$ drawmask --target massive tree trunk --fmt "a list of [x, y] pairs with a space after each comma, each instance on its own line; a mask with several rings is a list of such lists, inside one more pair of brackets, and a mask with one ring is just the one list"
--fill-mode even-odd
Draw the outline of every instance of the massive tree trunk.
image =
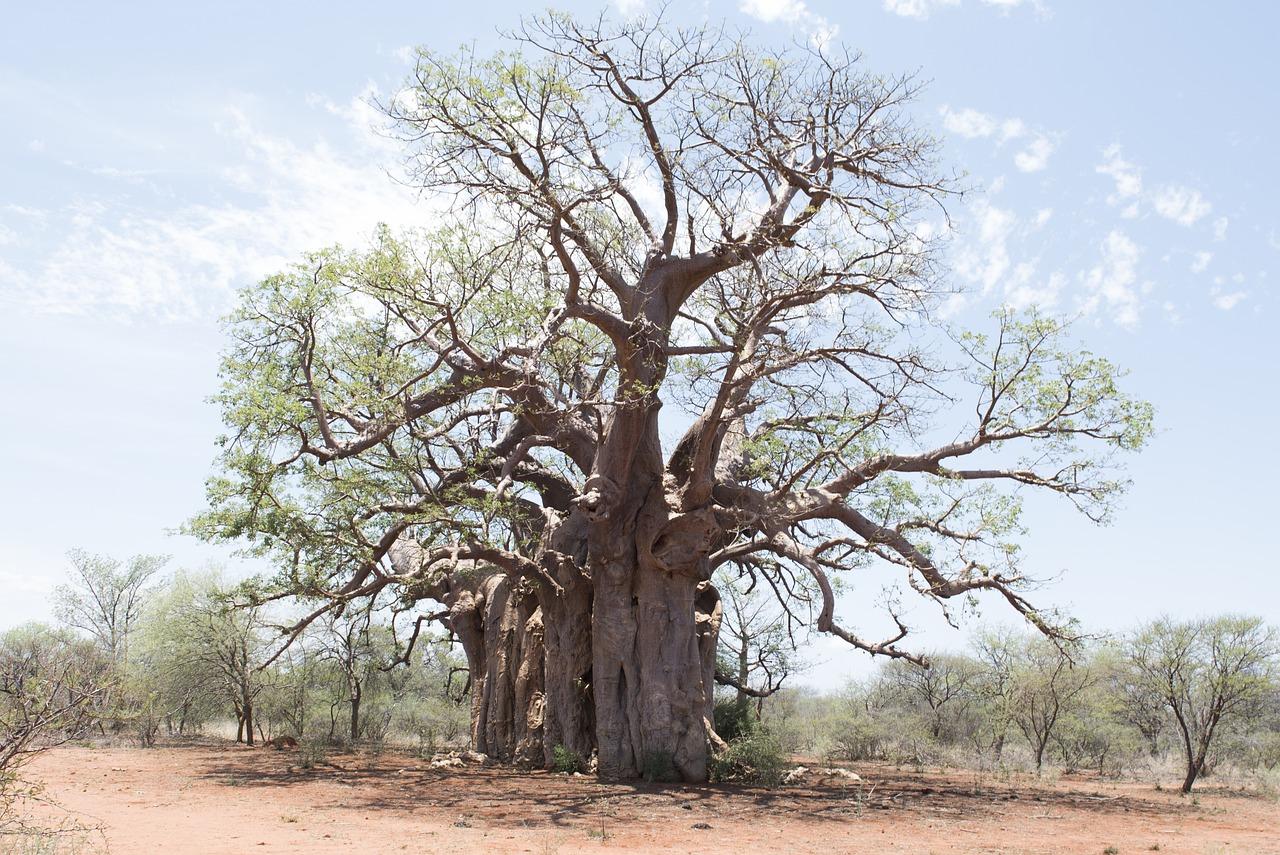
[[[674, 512], [659, 473], [651, 469], [619, 490], [611, 479], [594, 484], [602, 493], [599, 516], [575, 512], [543, 534], [560, 563], [543, 561], [558, 590], [545, 580], [516, 579], [491, 567], [461, 563], [428, 594], [448, 605], [448, 624], [464, 649], [471, 678], [471, 735], [475, 749], [503, 761], [549, 766], [558, 746], [585, 760], [597, 750], [601, 775], [624, 779], [644, 775], [695, 781], [706, 779], [709, 743], [721, 744], [711, 729], [716, 648], [721, 615], [720, 597], [709, 581], [708, 553], [719, 531], [711, 511]], [[396, 560], [403, 564], [411, 553], [399, 551]]]

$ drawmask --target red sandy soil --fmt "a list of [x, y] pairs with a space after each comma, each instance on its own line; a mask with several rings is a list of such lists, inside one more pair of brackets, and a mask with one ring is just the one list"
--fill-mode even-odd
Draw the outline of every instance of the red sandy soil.
[[405, 852], [496, 853], [687, 852], [750, 855], [759, 852], [818, 853], [1140, 853], [1280, 853], [1280, 803], [1260, 796], [1208, 787], [1193, 800], [1143, 784], [1064, 778], [1053, 783], [980, 781], [970, 773], [915, 773], [878, 765], [854, 764], [864, 779], [861, 789], [824, 774], [810, 774], [804, 784], [780, 789], [701, 785], [600, 784], [593, 779], [478, 765], [435, 771], [419, 758], [399, 753], [330, 755], [327, 765], [303, 770], [298, 753], [208, 741], [151, 749], [63, 748], [41, 755], [27, 770], [71, 819], [100, 830], [87, 849], [123, 853], [394, 853]]

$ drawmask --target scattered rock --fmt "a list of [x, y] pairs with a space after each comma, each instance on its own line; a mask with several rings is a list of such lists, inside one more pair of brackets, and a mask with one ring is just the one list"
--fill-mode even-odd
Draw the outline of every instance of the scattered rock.
[[681, 803], [680, 808], [686, 810], [692, 810], [692, 805], [686, 802], [685, 803]]
[[783, 784], [793, 784], [803, 780], [809, 771], [808, 767], [800, 766], [788, 771], [783, 779]]
[[438, 769], [460, 767], [464, 766], [463, 761], [457, 757], [448, 757], [432, 760], [429, 765], [433, 769]]
[[703, 830], [708, 830], [713, 829], [711, 825], [705, 822], [698, 822], [690, 826], [694, 829]]

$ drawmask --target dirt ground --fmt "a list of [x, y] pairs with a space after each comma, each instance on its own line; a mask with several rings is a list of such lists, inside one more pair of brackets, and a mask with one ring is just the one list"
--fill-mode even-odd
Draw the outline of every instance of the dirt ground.
[[1148, 785], [1065, 778], [1052, 783], [984, 781], [966, 773], [922, 774], [885, 766], [853, 764], [864, 780], [859, 788], [827, 774], [811, 774], [803, 784], [771, 791], [749, 787], [600, 784], [593, 779], [481, 766], [437, 770], [410, 754], [330, 755], [325, 765], [303, 770], [299, 754], [208, 742], [150, 749], [64, 748], [40, 756], [29, 769], [67, 816], [99, 830], [87, 850], [115, 853], [393, 853], [406, 852], [493, 853], [687, 852], [750, 855], [760, 851], [806, 853], [1196, 853], [1280, 853], [1280, 804], [1264, 797], [1208, 787], [1193, 800]]

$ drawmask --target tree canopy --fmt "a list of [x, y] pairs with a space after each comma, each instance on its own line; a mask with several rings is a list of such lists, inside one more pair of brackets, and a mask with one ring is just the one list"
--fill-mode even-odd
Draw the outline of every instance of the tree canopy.
[[635, 774], [650, 753], [669, 755], [682, 778], [703, 777], [720, 603], [711, 575], [719, 567], [758, 580], [811, 624], [863, 651], [914, 660], [903, 619], [888, 637], [871, 636], [837, 618], [837, 587], [885, 568], [917, 594], [941, 604], [991, 591], [1047, 634], [1063, 634], [1057, 617], [1030, 604], [1018, 544], [1022, 493], [1057, 492], [1100, 521], [1121, 488], [1113, 453], [1139, 449], [1151, 434], [1152, 408], [1121, 391], [1116, 366], [1071, 344], [1057, 319], [999, 311], [984, 331], [951, 331], [936, 312], [949, 286], [927, 223], [959, 189], [936, 163], [936, 142], [909, 115], [917, 80], [869, 73], [857, 55], [826, 47], [769, 48], [715, 27], [675, 28], [659, 18], [583, 21], [552, 13], [524, 21], [493, 56], [420, 50], [408, 85], [382, 107], [407, 150], [408, 173], [439, 214], [434, 227], [405, 235], [382, 229], [368, 249], [324, 248], [244, 291], [230, 321], [219, 402], [228, 428], [205, 512], [192, 525], [206, 537], [247, 541], [278, 568], [256, 597], [300, 597], [315, 606], [294, 628], [391, 587], [407, 609], [422, 601], [467, 644], [473, 675], [510, 664], [518, 714], [495, 753], [549, 759], [556, 744], [599, 753], [606, 774]]

